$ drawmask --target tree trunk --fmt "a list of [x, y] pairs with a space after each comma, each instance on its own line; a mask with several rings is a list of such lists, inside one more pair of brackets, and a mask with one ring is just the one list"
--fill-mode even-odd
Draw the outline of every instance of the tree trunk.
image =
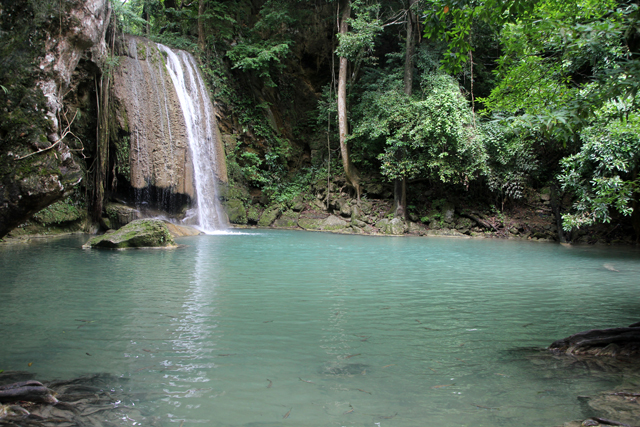
[[415, 50], [415, 36], [414, 32], [415, 18], [415, 14], [413, 8], [417, 1], [418, 0], [410, 0], [409, 10], [407, 18], [406, 53], [405, 59], [404, 80], [404, 90], [405, 94], [410, 96], [412, 94], [413, 78], [413, 72], [414, 68], [413, 63], [413, 58]]
[[150, 18], [149, 5], [146, 1], [143, 5], [143, 19], [146, 21], [145, 32], [148, 37], [150, 34]]
[[[404, 76], [404, 91], [407, 96], [412, 96], [413, 76], [413, 58], [415, 50], [415, 35], [414, 30], [415, 14], [412, 7], [416, 4], [417, 0], [410, 0], [409, 9], [407, 16], [406, 50]], [[394, 216], [402, 218], [406, 217], [407, 210], [406, 209], [407, 204], [406, 197], [406, 176], [402, 179], [396, 179], [394, 182]]]
[[[640, 191], [636, 191], [634, 195], [632, 202], [632, 209], [633, 209], [631, 217], [632, 225], [636, 235], [636, 244], [640, 244]], [[638, 177], [638, 167], [635, 167], [632, 173], [632, 178], [635, 182]]]
[[206, 0], [199, 0], [198, 19], [198, 45], [202, 53], [205, 51], [205, 39], [206, 41], [205, 32], [204, 20], [203, 16], [205, 11]]
[[563, 225], [561, 209], [559, 197], [560, 197], [558, 184], [554, 183], [551, 187], [551, 205], [552, 211], [555, 215], [558, 237], [560, 243], [565, 243], [567, 242], [565, 234], [562, 225]]
[[[351, 161], [349, 150], [346, 140], [348, 133], [347, 108], [347, 91], [348, 59], [345, 57], [339, 57], [338, 97], [337, 102], [339, 127], [339, 137], [343, 166], [346, 178], [348, 182], [356, 191], [358, 202], [360, 202], [361, 189], [359, 172]], [[348, 30], [348, 20], [350, 16], [351, 7], [350, 0], [346, 0], [342, 10], [342, 14], [339, 25], [339, 34], [347, 34]]]

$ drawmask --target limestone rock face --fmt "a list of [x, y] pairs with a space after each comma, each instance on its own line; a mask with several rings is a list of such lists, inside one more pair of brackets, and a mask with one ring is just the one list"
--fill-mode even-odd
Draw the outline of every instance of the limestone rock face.
[[[183, 112], [179, 96], [191, 96], [177, 92], [173, 79], [184, 79], [188, 87], [195, 87], [197, 83], [189, 79], [196, 78], [192, 71], [186, 70], [186, 58], [180, 53], [184, 75], [170, 72], [167, 67], [169, 60], [166, 48], [142, 37], [126, 36], [120, 63], [114, 73], [114, 92], [113, 99], [118, 111], [117, 116], [118, 126], [124, 134], [128, 134], [130, 173], [130, 183], [133, 188], [140, 190], [150, 187], [169, 193], [187, 195], [193, 200], [196, 196], [193, 161], [189, 143], [190, 132], [185, 119], [185, 114], [190, 117], [200, 114], [195, 111]], [[215, 165], [211, 165], [211, 171], [219, 184], [228, 182], [224, 152], [223, 141], [215, 122], [215, 117], [211, 113], [211, 117], [202, 118], [213, 130], [211, 149], [214, 153]], [[201, 105], [206, 101], [201, 97], [209, 95], [199, 92], [197, 104]]]
[[93, 248], [123, 249], [133, 248], [156, 247], [175, 247], [176, 245], [168, 228], [162, 220], [140, 219], [130, 223], [118, 230], [101, 236], [97, 236], [89, 240], [83, 247], [84, 249]]
[[[3, 59], [12, 66], [0, 70], [0, 80], [5, 88], [0, 95], [0, 119], [2, 139], [0, 146], [0, 238], [35, 213], [60, 199], [82, 179], [82, 173], [67, 144], [70, 137], [64, 138], [64, 131], [72, 117], [68, 117], [63, 109], [63, 97], [71, 88], [73, 74], [82, 58], [97, 65], [101, 61], [106, 49], [104, 37], [111, 13], [108, 0], [87, 0], [80, 2], [60, 1], [56, 15], [38, 13], [39, 2], [3, 2], [0, 12], [0, 32], [10, 34], [10, 38], [3, 39], [3, 54], [9, 54]], [[59, 118], [68, 118], [61, 123]]]
[[138, 190], [150, 185], [195, 197], [193, 182], [193, 170], [188, 146], [185, 122], [177, 95], [170, 77], [165, 71], [165, 61], [155, 43], [140, 37], [126, 36], [126, 55], [120, 56], [120, 63], [114, 74], [114, 101], [118, 107], [118, 126], [129, 134], [131, 177], [131, 185]]

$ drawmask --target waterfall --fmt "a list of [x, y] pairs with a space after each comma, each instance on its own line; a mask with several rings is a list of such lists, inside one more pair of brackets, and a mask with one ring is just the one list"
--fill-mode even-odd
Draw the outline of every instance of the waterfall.
[[114, 76], [114, 85], [116, 106], [123, 106], [125, 111], [119, 110], [120, 130], [130, 138], [130, 153], [129, 158], [130, 176], [128, 180], [133, 193], [136, 206], [146, 211], [148, 215], [158, 215], [157, 209], [164, 213], [187, 216], [183, 220], [207, 233], [227, 228], [227, 219], [218, 199], [217, 181], [227, 182], [223, 143], [218, 139], [214, 110], [194, 57], [186, 52], [172, 49], [140, 37], [129, 36], [127, 46], [128, 54], [121, 57], [121, 63]]
[[158, 44], [158, 48], [167, 54], [166, 66], [172, 80], [179, 99], [186, 126], [188, 142], [194, 169], [194, 181], [196, 189], [196, 196], [198, 224], [203, 231], [209, 232], [225, 228], [226, 223], [224, 214], [217, 197], [217, 186], [214, 168], [217, 163], [215, 149], [216, 142], [215, 119], [211, 102], [193, 56], [186, 52], [181, 51], [177, 54], [164, 45]]

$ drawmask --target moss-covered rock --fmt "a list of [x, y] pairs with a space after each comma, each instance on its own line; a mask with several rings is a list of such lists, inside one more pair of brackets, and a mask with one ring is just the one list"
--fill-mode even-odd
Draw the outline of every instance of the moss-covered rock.
[[73, 203], [70, 199], [57, 202], [40, 211], [34, 215], [33, 220], [43, 225], [49, 225], [67, 223], [77, 221], [83, 219], [85, 216], [85, 211]]
[[292, 210], [283, 213], [273, 224], [274, 227], [283, 228], [297, 228], [298, 224], [298, 220], [299, 214]]
[[399, 218], [395, 218], [391, 219], [383, 218], [374, 225], [379, 229], [381, 233], [385, 234], [394, 235], [400, 235], [405, 233], [408, 228], [406, 222]]
[[231, 199], [223, 203], [225, 209], [229, 219], [229, 222], [233, 224], [247, 224], [247, 212], [242, 201], [238, 199]]
[[302, 217], [304, 218], [299, 218], [298, 223], [299, 227], [300, 227], [306, 230], [321, 230], [322, 223], [323, 219], [319, 218]]
[[257, 207], [252, 205], [246, 210], [247, 222], [250, 224], [257, 224], [260, 218], [260, 211]]
[[349, 224], [342, 219], [334, 215], [330, 215], [323, 220], [320, 226], [322, 230], [331, 231], [339, 231], [345, 229]]
[[118, 230], [101, 236], [97, 236], [89, 240], [82, 248], [99, 248], [120, 249], [154, 247], [175, 247], [176, 245], [165, 223], [161, 220], [147, 219], [140, 219], [130, 223]]
[[271, 225], [276, 219], [281, 212], [281, 206], [277, 204], [268, 207], [262, 214], [258, 222], [258, 226], [267, 227]]
[[110, 228], [118, 229], [128, 224], [133, 221], [141, 218], [140, 212], [136, 209], [120, 203], [107, 203], [104, 208], [106, 215], [109, 220]]

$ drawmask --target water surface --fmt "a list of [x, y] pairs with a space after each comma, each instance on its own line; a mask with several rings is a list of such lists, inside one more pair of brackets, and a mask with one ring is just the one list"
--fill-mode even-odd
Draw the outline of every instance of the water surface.
[[638, 321], [640, 252], [629, 248], [564, 247], [559, 245], [495, 240], [467, 240], [436, 238], [383, 238], [269, 230], [178, 239], [185, 246], [174, 250], [105, 251], [79, 249], [88, 237], [74, 237], [0, 248], [0, 370], [30, 370], [41, 380], [62, 379], [103, 372], [123, 380], [113, 384], [128, 404], [137, 406], [140, 419], [123, 418], [123, 426], [157, 417], [166, 425], [257, 426], [406, 426], [429, 425], [462, 426], [551, 426], [586, 416], [576, 396], [611, 389], [626, 380], [621, 373], [568, 368], [537, 350], [555, 340], [585, 329], [624, 326]]

